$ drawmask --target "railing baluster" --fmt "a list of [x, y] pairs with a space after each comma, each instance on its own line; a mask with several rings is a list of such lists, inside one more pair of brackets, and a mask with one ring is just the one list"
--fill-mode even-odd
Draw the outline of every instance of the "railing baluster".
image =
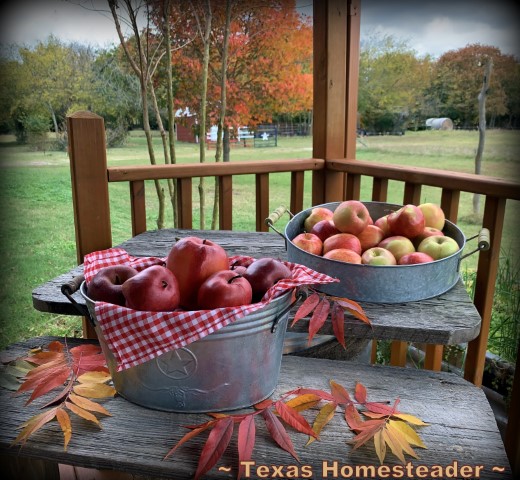
[[222, 230], [232, 230], [232, 175], [226, 175], [218, 177], [219, 181], [219, 228]]
[[456, 224], [458, 217], [458, 211], [460, 199], [460, 190], [443, 189], [441, 197], [441, 203], [440, 205], [445, 214], [446, 218], [447, 219]]
[[346, 177], [346, 184], [345, 199], [354, 199], [359, 200], [361, 195], [361, 175], [357, 174], [353, 174], [349, 173]]
[[144, 179], [139, 181], [135, 181], [129, 182], [130, 188], [131, 213], [132, 225], [132, 235], [135, 236], [146, 231], [147, 230], [146, 223], [145, 187]]
[[403, 198], [403, 204], [408, 204], [419, 205], [421, 202], [421, 195], [422, 185], [417, 183], [405, 182]]
[[186, 229], [191, 229], [193, 224], [192, 203], [192, 178], [179, 178], [176, 191], [179, 209], [179, 228]]
[[303, 210], [304, 184], [305, 172], [291, 172], [291, 181], [290, 204], [290, 211], [295, 214]]
[[379, 177], [373, 177], [372, 194], [372, 201], [386, 202], [388, 195], [388, 186], [389, 182], [388, 179]]
[[269, 217], [269, 174], [264, 173], [255, 175], [256, 187], [256, 231], [268, 231], [268, 227], [265, 223], [265, 218]]
[[479, 255], [475, 285], [475, 294], [474, 303], [482, 318], [481, 330], [477, 338], [469, 342], [467, 351], [464, 377], [480, 387], [484, 370], [485, 360], [495, 288], [495, 284], [498, 268], [500, 253], [500, 247], [505, 214], [506, 199], [488, 196], [486, 198], [483, 219], [483, 227], [490, 229], [490, 249], [486, 251], [481, 251]]

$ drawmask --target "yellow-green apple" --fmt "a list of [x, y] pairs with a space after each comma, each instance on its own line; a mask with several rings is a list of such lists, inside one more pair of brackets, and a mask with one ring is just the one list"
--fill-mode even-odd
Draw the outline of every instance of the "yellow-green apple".
[[396, 265], [397, 263], [395, 258], [393, 254], [388, 250], [384, 248], [380, 247], [373, 247], [364, 251], [361, 257], [363, 264], [372, 265]]
[[387, 219], [391, 234], [394, 235], [404, 236], [410, 239], [416, 238], [424, 229], [425, 225], [424, 216], [420, 208], [411, 204], [407, 204], [396, 211], [389, 214]]
[[369, 222], [370, 215], [366, 206], [362, 202], [355, 200], [348, 200], [340, 203], [334, 211], [332, 219], [336, 228], [342, 232], [357, 235], [362, 232]]
[[415, 251], [415, 248], [411, 240], [406, 237], [402, 236], [391, 236], [387, 237], [380, 242], [378, 246], [384, 248], [388, 249], [394, 256], [397, 262], [404, 255]]
[[209, 276], [218, 271], [229, 269], [229, 260], [226, 251], [218, 244], [209, 240], [193, 236], [189, 236], [181, 239], [173, 245], [166, 259], [166, 267], [174, 273], [178, 281], [180, 293], [180, 305], [187, 310], [195, 309], [197, 306], [197, 295], [199, 287]]
[[385, 235], [382, 229], [375, 225], [370, 224], [357, 236], [360, 242], [361, 246], [361, 251], [364, 251], [368, 249], [376, 246], [384, 239]]
[[310, 233], [313, 226], [320, 221], [325, 220], [332, 220], [333, 212], [327, 208], [323, 207], [315, 207], [311, 209], [310, 213], [304, 221], [304, 230], [309, 233]]
[[354, 251], [349, 249], [340, 248], [332, 250], [323, 255], [323, 258], [344, 262], [346, 263], [361, 264], [361, 257], [358, 253]]
[[310, 231], [312, 233], [318, 236], [323, 242], [327, 238], [333, 235], [340, 233], [340, 232], [335, 226], [332, 220], [321, 220], [314, 225]]
[[385, 237], [389, 236], [391, 235], [390, 230], [390, 228], [388, 224], [388, 215], [384, 215], [374, 221], [374, 225], [380, 228], [383, 232]]
[[361, 244], [359, 239], [355, 235], [347, 233], [340, 233], [327, 238], [323, 243], [323, 254], [335, 249], [348, 249], [354, 251], [359, 254], [361, 254]]
[[426, 238], [430, 236], [438, 235], [440, 236], [444, 236], [444, 234], [442, 231], [432, 227], [425, 227], [423, 231], [423, 232], [413, 239], [414, 246], [417, 248], [420, 243]]
[[305, 232], [297, 235], [292, 241], [294, 245], [303, 250], [316, 255], [321, 255], [322, 253], [323, 243], [320, 238], [316, 235], [309, 232]]
[[445, 215], [442, 209], [439, 205], [432, 203], [424, 203], [417, 206], [422, 211], [425, 221], [425, 226], [435, 228], [442, 231], [444, 227], [445, 221]]
[[123, 283], [122, 289], [126, 302], [127, 307], [135, 310], [150, 311], [172, 311], [178, 308], [180, 297], [178, 282], [174, 274], [167, 268], [161, 265], [154, 265], [144, 269]]
[[456, 240], [448, 236], [431, 236], [424, 239], [418, 246], [417, 251], [425, 253], [431, 256], [435, 261], [455, 254], [460, 248]]
[[434, 261], [434, 259], [426, 253], [417, 251], [402, 256], [399, 260], [398, 265], [408, 265], [424, 263], [428, 263]]
[[124, 282], [138, 273], [136, 269], [126, 265], [116, 265], [102, 268], [96, 273], [90, 281], [87, 288], [87, 293], [90, 299], [96, 301], [102, 301], [122, 306], [125, 306], [125, 298], [122, 291], [122, 286]]
[[270, 288], [282, 279], [291, 278], [292, 272], [285, 264], [278, 260], [270, 257], [264, 257], [254, 261], [247, 267], [246, 272], [242, 274], [249, 282], [251, 284], [254, 302], [260, 301], [269, 288]]
[[236, 273], [231, 270], [223, 270], [213, 274], [202, 283], [198, 291], [197, 299], [198, 309], [209, 310], [225, 307], [232, 307], [250, 304], [252, 301], [252, 287], [248, 280], [241, 275]]

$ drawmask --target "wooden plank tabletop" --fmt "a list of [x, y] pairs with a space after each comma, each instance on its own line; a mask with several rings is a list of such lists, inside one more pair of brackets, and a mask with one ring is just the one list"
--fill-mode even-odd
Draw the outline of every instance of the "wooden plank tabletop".
[[[481, 319], [461, 280], [451, 290], [437, 297], [423, 301], [395, 304], [360, 303], [373, 324], [371, 328], [347, 314], [345, 329], [346, 337], [367, 339], [372, 338], [435, 344], [456, 344], [466, 342], [476, 337], [480, 330]], [[287, 260], [287, 254], [283, 239], [275, 233], [255, 232], [178, 230], [166, 229], [146, 232], [118, 245], [134, 256], [166, 256], [176, 239], [191, 235], [201, 235], [220, 244], [231, 255], [245, 255], [257, 258], [268, 256]], [[37, 288], [33, 292], [33, 306], [40, 311], [61, 314], [78, 315], [78, 311], [61, 292], [61, 286], [83, 272], [80, 265], [69, 272], [65, 273]], [[307, 331], [307, 323], [303, 321], [290, 330], [296, 332]], [[331, 324], [327, 322], [320, 334], [333, 335]], [[86, 309], [85, 304], [80, 294], [76, 293], [73, 298]]]
[[[406, 458], [415, 476], [404, 478], [420, 478], [418, 466], [460, 467], [465, 466], [473, 471], [480, 465], [480, 479], [513, 479], [492, 411], [482, 390], [454, 374], [393, 367], [372, 366], [358, 363], [294, 357], [283, 357], [278, 387], [273, 396], [274, 400], [293, 388], [302, 387], [329, 390], [328, 383], [331, 378], [352, 392], [357, 381], [365, 384], [370, 400], [379, 401], [400, 399], [399, 410], [419, 417], [429, 424], [418, 431], [428, 449], [416, 449], [420, 459]], [[26, 395], [16, 396], [0, 387], [0, 455], [35, 458], [89, 468], [118, 470], [146, 476], [182, 479], [192, 478], [205, 437], [194, 439], [180, 448], [171, 459], [162, 459], [186, 432], [184, 425], [201, 423], [210, 418], [203, 414], [180, 414], [156, 411], [134, 405], [118, 396], [103, 403], [113, 416], [102, 418], [102, 430], [77, 417], [73, 418], [73, 436], [66, 452], [63, 448], [63, 436], [56, 421], [34, 434], [22, 448], [10, 446], [21, 424], [40, 411], [40, 407], [50, 398], [44, 397], [25, 407]], [[340, 476], [354, 466], [380, 466], [372, 444], [353, 450], [348, 442], [354, 437], [338, 412], [331, 423], [325, 426], [319, 440], [305, 448], [307, 437], [287, 428], [301, 462], [297, 461], [273, 442], [258, 418], [256, 442], [252, 457], [257, 467], [268, 466], [272, 475], [272, 465], [283, 466], [285, 473], [290, 466], [301, 468], [304, 464], [313, 473], [311, 478], [356, 478]], [[229, 447], [215, 468], [204, 478], [237, 478], [236, 432]], [[55, 337], [41, 337], [13, 345], [1, 354], [3, 360], [25, 355], [29, 348], [46, 345]], [[390, 467], [399, 465], [399, 461], [389, 451], [384, 464]], [[317, 413], [316, 409], [305, 413], [311, 423]], [[264, 478], [253, 468], [248, 478]], [[86, 340], [69, 339], [69, 346], [78, 345]], [[379, 475], [361, 478], [384, 478]], [[493, 467], [505, 470], [493, 472]], [[339, 472], [334, 476], [334, 468]], [[446, 475], [440, 478], [453, 478]]]

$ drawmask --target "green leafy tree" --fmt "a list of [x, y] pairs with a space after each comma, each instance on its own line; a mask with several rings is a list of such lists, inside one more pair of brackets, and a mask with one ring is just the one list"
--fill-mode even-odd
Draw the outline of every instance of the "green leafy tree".
[[404, 129], [408, 122], [415, 122], [423, 109], [422, 100], [422, 93], [428, 84], [431, 61], [429, 57], [419, 58], [414, 50], [409, 47], [405, 41], [400, 41], [389, 35], [381, 38], [373, 36], [368, 38], [362, 46], [360, 56], [359, 91], [358, 107], [361, 125], [364, 129], [381, 132], [385, 132]]

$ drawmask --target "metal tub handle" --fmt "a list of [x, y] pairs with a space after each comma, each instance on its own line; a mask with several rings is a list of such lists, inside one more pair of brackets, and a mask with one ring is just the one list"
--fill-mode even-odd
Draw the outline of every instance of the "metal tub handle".
[[477, 248], [468, 253], [463, 255], [459, 260], [459, 262], [471, 255], [477, 252], [481, 251], [485, 251], [489, 250], [490, 246], [490, 231], [486, 228], [482, 228], [478, 234], [471, 237], [467, 239], [469, 241], [478, 238]]
[[285, 213], [289, 214], [290, 218], [293, 218], [295, 216], [283, 205], [281, 205], [273, 211], [264, 221], [265, 225], [266, 225], [273, 230], [285, 240], [287, 240], [284, 234], [277, 229], [274, 225]]
[[78, 275], [68, 282], [61, 286], [61, 291], [67, 298], [80, 314], [87, 317], [95, 328], [96, 324], [91, 315], [88, 309], [86, 309], [81, 305], [73, 298], [73, 294], [79, 290], [81, 286], [85, 279], [84, 275]]

